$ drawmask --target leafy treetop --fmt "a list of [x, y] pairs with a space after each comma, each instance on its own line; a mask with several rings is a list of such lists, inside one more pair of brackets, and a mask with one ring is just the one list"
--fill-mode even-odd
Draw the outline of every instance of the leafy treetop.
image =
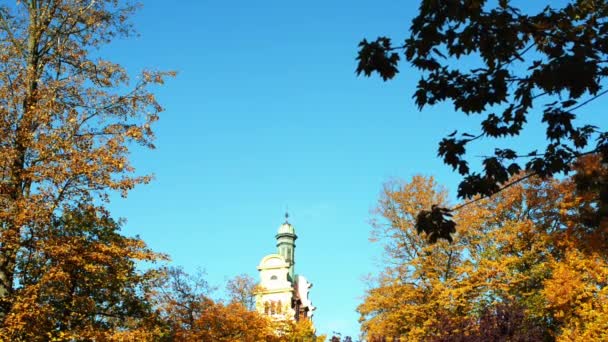
[[[423, 74], [413, 96], [419, 109], [446, 101], [452, 102], [454, 110], [470, 115], [483, 115], [479, 132], [451, 133], [439, 142], [438, 155], [463, 177], [458, 189], [458, 197], [465, 199], [491, 196], [521, 179], [512, 177], [523, 171], [523, 179], [535, 175], [545, 178], [571, 171], [574, 159], [584, 154], [599, 153], [604, 163], [608, 163], [608, 133], [593, 125], [574, 123], [580, 108], [608, 92], [602, 84], [608, 72], [608, 2], [599, 0], [573, 0], [562, 8], [546, 7], [536, 14], [529, 14], [513, 6], [509, 0], [500, 0], [495, 6], [484, 0], [422, 0], [418, 14], [412, 21], [409, 35], [402, 44], [394, 44], [389, 37], [380, 37], [373, 41], [363, 40], [359, 46], [357, 73], [367, 76], [378, 74], [386, 81], [397, 75], [402, 57]], [[532, 114], [542, 111], [541, 121], [546, 127], [546, 145], [543, 150], [519, 151], [503, 146], [496, 146], [493, 154], [483, 157], [481, 172], [472, 170], [465, 155], [469, 144], [475, 141], [519, 136]], [[455, 230], [449, 215], [451, 210], [437, 205], [419, 213], [418, 228], [433, 239], [440, 238], [448, 239]], [[608, 186], [603, 182], [603, 187], [599, 217], [608, 217]], [[458, 60], [478, 61], [479, 67], [468, 70]]]

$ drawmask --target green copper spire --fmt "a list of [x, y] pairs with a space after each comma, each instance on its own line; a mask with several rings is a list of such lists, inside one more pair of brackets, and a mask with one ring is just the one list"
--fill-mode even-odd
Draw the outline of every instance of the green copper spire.
[[295, 249], [295, 241], [297, 237], [294, 226], [289, 223], [289, 215], [286, 211], [285, 216], [285, 222], [279, 227], [278, 232], [276, 236], [278, 254], [281, 255], [290, 266], [289, 267], [288, 280], [294, 282]]

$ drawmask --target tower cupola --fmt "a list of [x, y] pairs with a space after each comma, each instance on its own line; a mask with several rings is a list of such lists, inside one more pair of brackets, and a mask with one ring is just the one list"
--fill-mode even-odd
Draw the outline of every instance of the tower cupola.
[[294, 281], [295, 249], [295, 241], [297, 238], [294, 227], [288, 222], [289, 216], [288, 212], [285, 215], [285, 221], [279, 228], [276, 237], [278, 254], [282, 256], [289, 265], [289, 269], [288, 278], [289, 281]]

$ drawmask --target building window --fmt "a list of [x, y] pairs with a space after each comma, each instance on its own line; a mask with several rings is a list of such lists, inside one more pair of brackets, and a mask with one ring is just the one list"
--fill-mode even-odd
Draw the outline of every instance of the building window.
[[277, 276], [276, 275], [272, 275], [270, 279], [273, 280], [277, 280]]

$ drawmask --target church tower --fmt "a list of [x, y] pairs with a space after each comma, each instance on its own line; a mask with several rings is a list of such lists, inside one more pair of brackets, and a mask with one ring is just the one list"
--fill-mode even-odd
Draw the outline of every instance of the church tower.
[[286, 319], [298, 321], [303, 320], [312, 320], [313, 313], [315, 308], [309, 298], [309, 291], [312, 285], [305, 277], [294, 273], [295, 257], [295, 241], [297, 237], [295, 229], [288, 221], [289, 216], [286, 212], [284, 222], [279, 228], [275, 236], [277, 252], [266, 256], [261, 260], [257, 268], [260, 275], [259, 289], [256, 293], [256, 308], [258, 312], [277, 320], [282, 320]]
[[282, 256], [289, 265], [288, 280], [293, 283], [295, 279], [294, 275], [295, 255], [295, 241], [297, 238], [294, 227], [288, 222], [289, 216], [288, 212], [285, 215], [285, 222], [280, 226], [278, 231], [275, 237], [277, 241], [276, 247], [277, 245], [278, 254]]

